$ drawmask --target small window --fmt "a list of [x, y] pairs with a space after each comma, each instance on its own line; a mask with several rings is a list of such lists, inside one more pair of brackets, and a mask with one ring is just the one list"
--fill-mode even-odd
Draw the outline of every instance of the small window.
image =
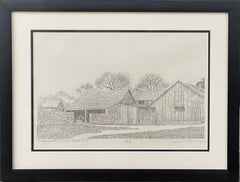
[[144, 101], [139, 101], [138, 103], [142, 105], [144, 105]]
[[183, 106], [174, 106], [175, 111], [184, 111], [185, 109], [185, 107]]

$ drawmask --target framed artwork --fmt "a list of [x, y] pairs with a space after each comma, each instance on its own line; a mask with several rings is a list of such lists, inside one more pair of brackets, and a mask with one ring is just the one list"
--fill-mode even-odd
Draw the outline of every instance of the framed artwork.
[[144, 0], [129, 1], [109, 0], [92, 1], [82, 0], [66, 0], [52, 1], [38, 0], [32, 1], [21, 0], [0, 1], [0, 23], [1, 89], [0, 93], [1, 109], [1, 181], [42, 181], [46, 180], [69, 181], [124, 181], [196, 181], [238, 181], [239, 103], [239, 50], [240, 27], [238, 23], [240, 19], [240, 3], [235, 1], [156, 1], [152, 2]]

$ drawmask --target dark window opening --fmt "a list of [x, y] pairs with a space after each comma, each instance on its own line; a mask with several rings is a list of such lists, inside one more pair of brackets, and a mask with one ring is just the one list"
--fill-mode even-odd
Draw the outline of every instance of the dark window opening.
[[139, 104], [144, 105], [144, 101], [138, 101]]
[[184, 111], [185, 109], [185, 107], [183, 106], [174, 106], [174, 109], [177, 111]]

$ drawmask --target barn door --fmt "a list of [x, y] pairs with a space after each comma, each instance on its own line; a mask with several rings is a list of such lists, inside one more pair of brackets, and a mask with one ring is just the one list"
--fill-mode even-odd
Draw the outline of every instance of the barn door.
[[133, 124], [133, 115], [131, 114], [133, 114], [131, 109], [128, 105], [127, 110], [127, 116], [128, 124]]
[[175, 120], [178, 121], [183, 121], [184, 119], [184, 113], [185, 109], [184, 106], [179, 106], [174, 108], [175, 110]]
[[136, 108], [134, 107], [128, 106], [127, 109], [127, 116], [128, 124], [136, 124], [137, 117]]

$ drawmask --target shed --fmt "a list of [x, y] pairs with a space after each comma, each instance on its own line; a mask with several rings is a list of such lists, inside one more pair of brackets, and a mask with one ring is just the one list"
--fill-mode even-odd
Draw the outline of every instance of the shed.
[[205, 118], [205, 94], [195, 86], [190, 84], [186, 84], [180, 81], [178, 81], [170, 87], [155, 100], [151, 105], [151, 106], [155, 108], [156, 114], [156, 122], [160, 123], [163, 122], [203, 122]]
[[64, 107], [62, 102], [59, 100], [49, 100], [45, 101], [41, 106], [40, 109], [46, 111], [53, 111], [53, 112], [57, 111], [61, 112], [59, 111], [64, 111]]
[[89, 91], [84, 93], [72, 104], [65, 110], [69, 112], [73, 112], [75, 117], [75, 121], [80, 121], [88, 123], [96, 123], [100, 124], [105, 123], [119, 123], [132, 124], [136, 123], [137, 119], [137, 109], [135, 101], [130, 91], [131, 90], [125, 91], [98, 91], [92, 90], [94, 91]]
[[150, 105], [152, 104], [151, 103], [157, 99], [164, 91], [134, 91], [133, 94], [134, 98], [137, 103], [138, 109], [138, 123], [141, 124], [153, 124], [155, 119], [155, 107]]

